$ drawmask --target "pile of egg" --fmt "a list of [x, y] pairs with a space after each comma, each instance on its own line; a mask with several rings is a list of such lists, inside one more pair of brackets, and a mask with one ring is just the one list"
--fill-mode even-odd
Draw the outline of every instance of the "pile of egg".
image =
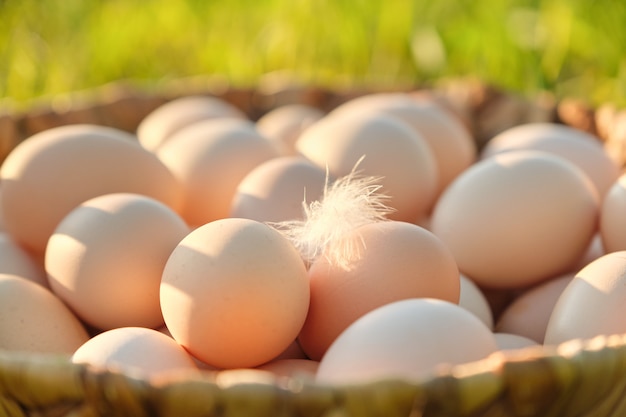
[[[16, 146], [0, 167], [2, 230], [0, 237], [0, 350], [65, 354], [73, 361], [150, 376], [184, 372], [226, 379], [229, 372], [309, 378], [322, 383], [356, 383], [381, 378], [425, 378], [442, 369], [533, 345], [542, 350], [570, 340], [626, 332], [622, 299], [626, 289], [626, 177], [596, 137], [557, 123], [532, 123], [501, 132], [479, 151], [460, 113], [425, 96], [406, 93], [376, 93], [353, 99], [326, 113], [306, 105], [281, 106], [254, 122], [233, 105], [214, 97], [187, 97], [168, 102], [147, 116], [134, 134], [99, 125], [68, 125], [38, 133]], [[513, 294], [513, 300], [496, 315], [489, 293]]]

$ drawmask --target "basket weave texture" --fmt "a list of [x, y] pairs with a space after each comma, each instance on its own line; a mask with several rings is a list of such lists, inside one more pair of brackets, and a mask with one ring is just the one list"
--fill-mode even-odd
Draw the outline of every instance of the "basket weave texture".
[[[171, 82], [156, 92], [138, 88], [130, 83], [118, 82], [95, 89], [37, 101], [26, 106], [27, 110], [13, 110], [0, 102], [0, 161], [22, 140], [38, 132], [60, 125], [79, 123], [91, 123], [134, 132], [143, 118], [154, 109], [168, 101], [179, 97], [191, 95], [212, 95], [223, 99], [237, 106], [255, 120], [268, 111], [281, 105], [297, 103], [311, 105], [327, 111], [356, 96], [379, 91], [369, 90], [336, 91], [327, 89], [268, 83], [255, 89], [244, 89], [232, 88], [208, 77]], [[556, 100], [550, 93], [538, 94], [531, 98], [520, 96], [471, 79], [449, 80], [435, 86], [416, 86], [415, 93], [429, 95], [447, 105], [461, 117], [471, 131], [479, 148], [499, 132], [516, 125], [532, 122], [554, 122], [563, 123], [594, 134], [605, 143], [609, 151], [621, 161], [626, 161], [626, 109], [620, 109], [609, 103], [595, 108], [580, 100], [572, 99]]]
[[[182, 375], [150, 380], [109, 369], [105, 370], [71, 363], [68, 357], [33, 353], [0, 352], [0, 416], [134, 416], [220, 416], [295, 416], [307, 417], [426, 416], [472, 417], [511, 416], [626, 416], [626, 334], [572, 341], [556, 347], [529, 348], [504, 354], [500, 353], [475, 363], [440, 370], [436, 376], [424, 381], [383, 380], [343, 386], [322, 385], [306, 379], [276, 379], [241, 383], [221, 381], [212, 376]], [[239, 90], [196, 81], [192, 83], [180, 83], [157, 94], [143, 92], [126, 84], [115, 84], [87, 93], [35, 104], [26, 112], [0, 108], [0, 162], [20, 142], [34, 133], [56, 126], [74, 123], [94, 123], [134, 132], [140, 121], [152, 110], [171, 99], [192, 94], [208, 94], [220, 97], [240, 107], [254, 120], [267, 111], [283, 104], [304, 103], [328, 110], [348, 99], [367, 92], [338, 93], [316, 88], [289, 87]], [[465, 80], [440, 87], [415, 90], [442, 99], [460, 115], [472, 131], [480, 149], [492, 136], [510, 127], [527, 122], [560, 122], [596, 134], [619, 161], [626, 162], [626, 111], [607, 105], [595, 109], [575, 100], [556, 101], [548, 95], [532, 100], [497, 90], [483, 84]]]
[[566, 343], [555, 349], [528, 348], [506, 354], [496, 354], [485, 360], [453, 368], [442, 369], [438, 375], [424, 381], [382, 380], [355, 385], [337, 386], [321, 385], [308, 380], [288, 379], [229, 384], [207, 377], [181, 375], [160, 380], [146, 380], [112, 370], [93, 369], [88, 366], [73, 364], [64, 357], [46, 355], [5, 353], [0, 354], [0, 415], [13, 416], [198, 416], [308, 417], [429, 416], [467, 417], [516, 416], [626, 416], [626, 336], [616, 335]]

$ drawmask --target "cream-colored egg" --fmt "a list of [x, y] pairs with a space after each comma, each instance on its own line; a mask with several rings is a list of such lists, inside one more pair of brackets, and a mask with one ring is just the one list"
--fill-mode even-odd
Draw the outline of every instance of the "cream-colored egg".
[[330, 174], [336, 178], [342, 177], [352, 172], [361, 158], [358, 169], [364, 175], [381, 178], [382, 192], [390, 197], [388, 205], [397, 210], [388, 217], [397, 220], [416, 222], [427, 213], [435, 198], [439, 182], [436, 159], [426, 141], [404, 122], [397, 118], [383, 114], [371, 114], [351, 113], [326, 117], [305, 130], [296, 142], [296, 148], [299, 153], [324, 169], [328, 168]]
[[295, 339], [305, 319], [309, 304], [309, 284], [304, 264], [296, 248], [279, 232], [263, 223], [247, 219], [229, 218], [208, 223], [193, 230], [173, 251], [164, 270], [161, 287], [161, 305], [166, 324], [173, 337], [201, 361], [219, 368], [254, 367], [273, 359], [283, 352]]
[[151, 378], [171, 374], [182, 373], [186, 375], [199, 372], [190, 354], [185, 351], [174, 339], [156, 330], [139, 327], [122, 327], [103, 332], [93, 337], [80, 346], [73, 354], [72, 363], [85, 364], [98, 368], [108, 369], [139, 377]]
[[574, 339], [586, 339], [601, 335], [621, 334], [626, 333], [626, 322], [623, 318], [626, 314], [626, 305], [624, 301], [626, 294], [626, 251], [619, 251], [609, 253], [595, 260], [579, 271], [563, 291], [559, 297], [550, 316], [545, 335], [544, 344], [549, 345], [559, 344]]
[[486, 297], [481, 290], [472, 280], [461, 274], [460, 277], [460, 288], [459, 305], [477, 316], [488, 328], [493, 329], [494, 323], [493, 313]]
[[256, 367], [256, 369], [270, 371], [279, 377], [296, 378], [314, 378], [320, 363], [309, 359], [278, 359]]
[[135, 194], [115, 193], [88, 200], [72, 211], [63, 219], [51, 237], [47, 246], [45, 264], [51, 288], [62, 299], [86, 322], [95, 327], [104, 330], [120, 327], [135, 326], [156, 328], [163, 324], [159, 295], [161, 278], [163, 270], [172, 250], [189, 232], [189, 228], [179, 215], [162, 203], [151, 198]]
[[437, 299], [419, 298], [399, 301], [382, 306], [361, 317], [347, 328], [334, 342], [321, 360], [315, 380], [322, 383], [345, 384], [361, 384], [385, 378], [418, 380], [435, 375], [438, 368], [481, 360], [498, 350], [497, 344], [491, 331], [473, 314], [453, 303]]
[[331, 116], [350, 113], [379, 112], [396, 117], [404, 121], [422, 137], [423, 137], [432, 151], [437, 163], [438, 177], [439, 178], [437, 196], [458, 175], [474, 163], [477, 155], [476, 146], [469, 132], [461, 122], [432, 101], [422, 100], [417, 100], [406, 93], [382, 93], [368, 94], [344, 103], [331, 112]]
[[322, 168], [301, 157], [277, 157], [262, 163], [247, 174], [238, 186], [231, 208], [230, 217], [236, 217], [247, 218], [263, 222], [276, 222], [300, 219], [304, 219], [304, 211], [303, 204], [308, 206], [311, 202], [319, 200], [323, 194], [326, 181], [326, 173]]
[[548, 322], [558, 298], [574, 277], [576, 273], [567, 273], [536, 285], [524, 291], [509, 304], [499, 317], [495, 330], [499, 332], [519, 335], [532, 340], [539, 344], [543, 343]]
[[303, 104], [290, 104], [278, 107], [271, 110], [259, 118], [256, 124], [258, 131], [274, 143], [281, 150], [284, 155], [296, 155], [295, 143], [302, 132], [314, 123], [324, 117], [325, 113], [321, 110], [312, 106]]
[[[590, 243], [587, 250], [572, 269], [572, 271], [576, 272], [578, 271], [594, 260], [606, 254], [607, 252], [602, 241], [601, 233], [597, 231]], [[600, 218], [600, 222], [602, 221]]]
[[503, 351], [516, 350], [527, 348], [533, 346], [540, 346], [540, 344], [533, 340], [526, 337], [515, 334], [497, 332], [493, 334], [499, 350]]
[[87, 332], [79, 320], [63, 302], [46, 288], [29, 280], [14, 275], [0, 274], [0, 350], [21, 352], [54, 353], [71, 355], [78, 347], [87, 341], [89, 337]]
[[174, 174], [183, 187], [183, 198], [181, 214], [191, 227], [196, 227], [214, 220], [229, 217], [232, 202], [239, 184], [248, 173], [260, 164], [280, 155], [275, 147], [255, 130], [252, 122], [234, 119], [211, 119], [195, 123], [178, 131], [157, 151], [157, 155]]
[[128, 192], [141, 194], [152, 197], [177, 210], [181, 194], [180, 186], [165, 165], [153, 154], [141, 147], [134, 136], [116, 129], [91, 125], [70, 125], [50, 129], [34, 135], [17, 145], [5, 160], [0, 169], [0, 179], [2, 183], [2, 211], [6, 228], [16, 241], [30, 250], [42, 254], [49, 238], [60, 221], [74, 208], [84, 201], [100, 195], [117, 192]]
[[160, 106], [147, 115], [141, 122], [137, 129], [137, 135], [141, 144], [148, 150], [155, 151], [175, 133], [190, 124], [203, 120], [219, 118], [228, 118], [247, 119], [246, 115], [240, 109], [226, 101], [217, 97], [192, 95], [174, 99]]
[[333, 341], [355, 320], [374, 309], [391, 302], [409, 298], [420, 297], [438, 298], [457, 303], [459, 299], [460, 287], [459, 273], [452, 255], [442, 242], [430, 232], [414, 224], [396, 221], [388, 221], [365, 224], [346, 236], [354, 253], [344, 262], [335, 262], [330, 251], [337, 250], [332, 245], [313, 262], [309, 270], [311, 297], [309, 312], [299, 337], [299, 343], [308, 357], [314, 360], [320, 360]]
[[472, 105], [445, 91], [435, 88], [420, 88], [408, 93], [411, 98], [421, 102], [426, 102], [438, 106], [444, 111], [452, 117], [456, 119], [470, 132], [472, 132], [476, 123], [473, 113]]
[[552, 123], [529, 123], [510, 128], [492, 138], [482, 150], [481, 157], [485, 158], [496, 154], [518, 150], [539, 150], [563, 157], [577, 166], [588, 176], [595, 186], [601, 200], [619, 176], [619, 166], [609, 155], [598, 138], [590, 134], [562, 124]]
[[600, 214], [600, 235], [604, 249], [608, 252], [626, 250], [626, 221], [625, 217], [626, 209], [626, 173], [619, 177], [611, 187], [602, 203]]
[[37, 258], [31, 253], [26, 250], [16, 242], [8, 233], [0, 232], [0, 273], [5, 274], [16, 275], [32, 281], [45, 287], [48, 287], [48, 280], [44, 269]]
[[461, 272], [472, 278], [478, 286], [491, 288], [524, 288], [570, 270], [583, 255], [596, 232], [599, 207], [598, 196], [593, 185], [580, 169], [563, 158], [542, 151], [518, 151], [499, 154], [477, 163], [460, 175], [444, 192], [435, 207], [431, 221], [431, 229], [447, 246], [453, 254]]

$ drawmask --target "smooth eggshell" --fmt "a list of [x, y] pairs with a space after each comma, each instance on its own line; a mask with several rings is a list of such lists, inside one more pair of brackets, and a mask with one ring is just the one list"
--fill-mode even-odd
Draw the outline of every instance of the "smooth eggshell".
[[524, 349], [525, 348], [533, 346], [540, 346], [540, 344], [533, 340], [526, 337], [515, 334], [497, 332], [493, 334], [499, 350], [503, 351]]
[[308, 359], [278, 359], [259, 366], [255, 369], [269, 371], [280, 377], [286, 377], [290, 378], [299, 377], [314, 377], [319, 366], [319, 362]]
[[322, 168], [301, 157], [277, 157], [262, 163], [247, 174], [238, 186], [231, 208], [230, 216], [246, 218], [264, 222], [276, 222], [292, 220], [302, 220], [304, 216], [303, 204], [309, 205], [310, 203], [321, 199], [326, 182], [326, 173]]
[[382, 306], [361, 317], [347, 328], [334, 342], [321, 360], [315, 380], [321, 383], [344, 384], [361, 384], [384, 378], [400, 378], [414, 380], [433, 376], [438, 368], [481, 360], [498, 350], [493, 334], [476, 316], [455, 304], [441, 300], [421, 298], [398, 301]]
[[0, 274], [0, 350], [26, 352], [49, 353], [71, 354], [80, 346], [87, 341], [89, 337], [87, 332], [79, 320], [58, 297], [42, 286], [19, 276]]
[[619, 166], [608, 154], [599, 138], [587, 133], [566, 125], [554, 123], [529, 123], [510, 128], [493, 137], [482, 150], [481, 157], [485, 158], [500, 153], [521, 150], [535, 150], [544, 151], [564, 158], [576, 165], [586, 174], [595, 186], [601, 199], [616, 180], [619, 175]]
[[559, 344], [574, 339], [587, 339], [602, 335], [622, 334], [626, 332], [626, 322], [623, 318], [626, 314], [626, 305], [624, 301], [626, 294], [626, 251], [618, 251], [609, 253], [595, 260], [579, 271], [559, 296], [549, 320], [545, 335], [544, 344], [549, 345]]
[[173, 337], [201, 361], [219, 368], [254, 367], [273, 359], [283, 352], [295, 339], [302, 326], [309, 306], [309, 284], [304, 264], [296, 248], [276, 230], [262, 223], [247, 219], [229, 218], [205, 224], [192, 231], [173, 251], [164, 270], [161, 287], [161, 303], [164, 319]]
[[491, 288], [524, 288], [570, 270], [586, 251], [597, 229], [599, 206], [597, 191], [580, 169], [563, 158], [542, 151], [518, 151], [499, 154], [476, 163], [457, 178], [442, 195], [434, 209], [431, 221], [431, 230], [443, 241], [453, 254], [461, 272], [472, 278], [478, 286]]
[[388, 216], [395, 220], [415, 222], [425, 215], [434, 201], [438, 185], [436, 160], [427, 142], [404, 122], [392, 116], [381, 114], [344, 113], [333, 116], [327, 116], [304, 131], [295, 144], [299, 153], [330, 173], [335, 178], [343, 177], [353, 171], [360, 159], [357, 169], [362, 175], [380, 177], [381, 192], [389, 197], [387, 204], [396, 210]]
[[272, 109], [259, 118], [256, 124], [257, 130], [263, 135], [273, 142], [281, 150], [284, 155], [296, 155], [295, 143], [302, 132], [314, 123], [324, 117], [325, 113], [321, 110], [312, 106], [303, 104], [288, 104]]
[[90, 199], [76, 208], [63, 219], [50, 239], [46, 251], [45, 264], [51, 288], [62, 299], [86, 322], [95, 327], [104, 330], [118, 327], [135, 326], [155, 328], [163, 324], [159, 296], [162, 272], [172, 250], [189, 232], [189, 228], [177, 213], [162, 203], [151, 198], [135, 194], [115, 193]]
[[583, 255], [572, 269], [572, 271], [577, 272], [591, 262], [607, 253], [604, 247], [601, 234], [598, 230], [589, 245], [586, 252]]
[[456, 118], [452, 116], [435, 103], [424, 100], [417, 100], [406, 93], [376, 93], [365, 95], [349, 101], [336, 108], [330, 115], [346, 113], [381, 112], [401, 119], [414, 129], [425, 140], [432, 151], [437, 163], [438, 189], [437, 196], [458, 175], [474, 163], [477, 155], [476, 146], [467, 128]]
[[175, 133], [185, 127], [198, 121], [219, 118], [229, 118], [246, 119], [247, 117], [242, 111], [230, 103], [218, 97], [191, 95], [174, 99], [160, 106], [147, 115], [140, 123], [137, 129], [138, 141], [148, 150], [155, 151]]
[[69, 125], [50, 129], [34, 135], [17, 145], [5, 160], [0, 169], [0, 179], [2, 183], [2, 209], [6, 230], [21, 244], [32, 251], [43, 253], [49, 237], [63, 217], [82, 202], [100, 195], [117, 192], [128, 192], [142, 194], [156, 199], [177, 210], [181, 194], [180, 186], [165, 165], [153, 154], [141, 147], [134, 136], [116, 129], [91, 125]]
[[45, 270], [36, 257], [31, 253], [26, 250], [15, 241], [8, 233], [0, 232], [0, 273], [5, 274], [16, 275], [25, 278], [43, 286], [48, 288], [48, 282]]
[[457, 303], [459, 299], [460, 287], [459, 272], [451, 254], [442, 242], [430, 232], [414, 224], [396, 221], [385, 221], [365, 225], [358, 228], [348, 237], [353, 243], [357, 253], [346, 265], [331, 261], [327, 253], [323, 253], [314, 261], [309, 270], [311, 301], [307, 318], [298, 339], [302, 348], [310, 359], [319, 360], [337, 337], [352, 323], [363, 315], [378, 307], [391, 302], [414, 297], [425, 297], [438, 298]]
[[[209, 372], [218, 370], [219, 369], [215, 367], [207, 364], [192, 356], [191, 356], [194, 361], [194, 362], [198, 368], [204, 371], [208, 371]], [[167, 326], [164, 325], [156, 329], [158, 331], [168, 336], [168, 337], [172, 337], [172, 336]]]
[[600, 234], [603, 246], [607, 252], [612, 252], [626, 250], [626, 174], [623, 174], [611, 187], [602, 203], [600, 215]]
[[475, 123], [473, 119], [473, 113], [471, 105], [450, 91], [446, 91], [439, 88], [419, 88], [408, 93], [413, 100], [424, 102], [439, 106], [442, 110], [447, 112], [452, 117], [456, 119], [470, 132], [474, 131]]
[[568, 273], [551, 279], [525, 290], [512, 301], [501, 314], [494, 329], [498, 332], [514, 334], [533, 340], [537, 343], [543, 344], [547, 325], [555, 305], [559, 297], [566, 287], [571, 281], [576, 273]]
[[494, 323], [493, 313], [486, 297], [481, 290], [472, 280], [461, 274], [460, 277], [460, 290], [459, 305], [476, 315], [488, 328], [493, 329]]
[[73, 354], [72, 363], [88, 364], [94, 367], [110, 369], [141, 377], [150, 377], [162, 376], [169, 373], [190, 372], [199, 372], [191, 356], [175, 341], [170, 337], [156, 330], [138, 327], [122, 327], [103, 332], [91, 338], [77, 349]]
[[157, 151], [157, 155], [174, 174], [183, 187], [183, 199], [181, 214], [190, 226], [196, 227], [214, 220], [229, 217], [231, 205], [238, 185], [248, 173], [258, 165], [280, 155], [275, 147], [255, 130], [252, 122], [233, 119], [209, 119], [192, 124], [178, 131]]

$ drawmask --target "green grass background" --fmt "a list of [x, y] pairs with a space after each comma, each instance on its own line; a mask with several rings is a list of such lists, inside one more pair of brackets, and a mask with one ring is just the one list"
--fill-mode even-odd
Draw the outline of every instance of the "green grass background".
[[256, 86], [265, 73], [283, 71], [301, 83], [334, 88], [366, 86], [379, 88], [418, 85], [447, 77], [471, 76], [504, 88], [530, 95], [547, 89], [559, 96], [583, 98], [595, 104], [605, 102], [626, 105], [626, 2], [619, 0], [224, 0], [144, 0], [0, 0], [0, 97], [18, 102], [38, 97], [85, 89], [120, 79], [128, 79], [148, 85], [156, 85], [164, 80], [197, 75], [221, 74], [236, 86]]

